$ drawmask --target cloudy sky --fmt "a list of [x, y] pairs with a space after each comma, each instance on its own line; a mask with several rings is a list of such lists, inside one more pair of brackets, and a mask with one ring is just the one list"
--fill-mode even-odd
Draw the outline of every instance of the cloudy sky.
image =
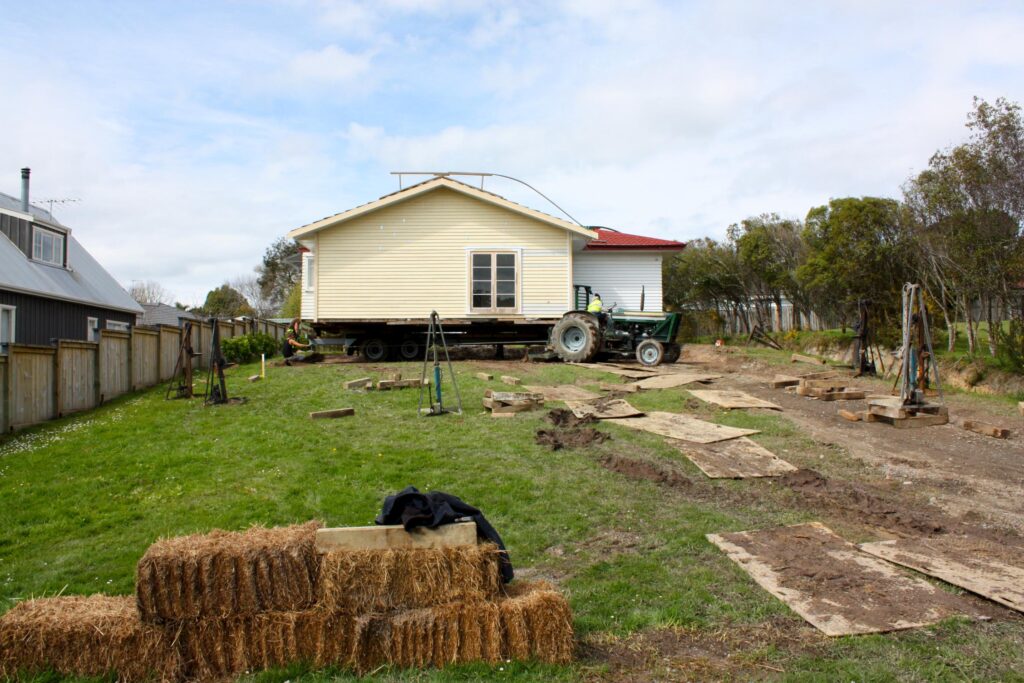
[[[731, 222], [769, 211], [797, 217], [833, 196], [898, 194], [901, 183], [937, 149], [962, 140], [973, 95], [1024, 102], [1024, 6], [1020, 2], [827, 0], [665, 2], [586, 0], [539, 2], [438, 0], [52, 1], [0, 0], [5, 35], [0, 47], [5, 101], [0, 113], [0, 191], [18, 195], [20, 167], [32, 166], [34, 198], [78, 198], [80, 202], [55, 206], [55, 214], [120, 281], [157, 280], [185, 303], [200, 303], [209, 289], [252, 270], [268, 244], [290, 229], [398, 189], [392, 170], [492, 171], [522, 178], [542, 190], [581, 222], [674, 239], [721, 235]], [[509, 182], [493, 179], [485, 187], [551, 213], [544, 200]]]

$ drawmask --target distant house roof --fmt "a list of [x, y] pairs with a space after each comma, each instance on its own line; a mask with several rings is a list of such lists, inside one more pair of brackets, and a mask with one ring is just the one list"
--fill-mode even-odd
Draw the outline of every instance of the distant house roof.
[[598, 238], [587, 243], [584, 250], [591, 251], [626, 251], [630, 250], [645, 251], [655, 250], [662, 251], [681, 251], [686, 247], [685, 243], [676, 241], [642, 236], [621, 232], [610, 228], [593, 228], [598, 234]]
[[446, 188], [549, 224], [589, 238], [596, 237], [592, 230], [573, 223], [527, 207], [495, 194], [452, 179], [446, 176], [439, 176], [383, 196], [376, 200], [292, 230], [287, 235], [293, 239], [300, 239], [323, 229], [334, 226], [366, 214], [435, 190]]
[[139, 317], [138, 324], [143, 325], [158, 325], [181, 326], [183, 320], [202, 321], [201, 317], [195, 313], [162, 303], [152, 304], [143, 303], [141, 305], [144, 311]]
[[[32, 260], [4, 235], [0, 234], [0, 288], [32, 295], [97, 306], [102, 308], [139, 314], [144, 311], [116, 281], [82, 246], [70, 233], [66, 235], [68, 268], [40, 263]], [[0, 193], [0, 209], [21, 213], [21, 203], [8, 195]], [[35, 219], [59, 226], [49, 213], [33, 205], [30, 212]], [[16, 208], [7, 208], [12, 201], [16, 203]]]

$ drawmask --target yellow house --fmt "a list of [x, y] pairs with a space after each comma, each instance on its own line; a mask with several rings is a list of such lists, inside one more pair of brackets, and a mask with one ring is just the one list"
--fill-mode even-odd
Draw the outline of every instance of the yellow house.
[[[447, 326], [473, 326], [495, 341], [543, 341], [552, 323], [574, 307], [574, 258], [580, 258], [589, 243], [602, 244], [599, 232], [535, 210], [442, 175], [291, 231], [288, 235], [302, 245], [302, 317], [322, 333], [340, 335], [375, 360], [376, 350], [398, 347], [401, 358], [418, 357], [417, 335], [432, 311], [437, 311]], [[660, 310], [661, 256], [644, 261], [642, 278], [656, 279], [656, 310]], [[585, 254], [590, 273], [596, 260], [612, 257], [607, 252]], [[643, 255], [632, 252], [630, 264]], [[681, 243], [660, 241], [681, 248]]]

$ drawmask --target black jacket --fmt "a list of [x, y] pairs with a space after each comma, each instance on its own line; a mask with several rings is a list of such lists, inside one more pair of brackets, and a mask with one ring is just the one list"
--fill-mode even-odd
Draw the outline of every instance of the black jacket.
[[418, 527], [436, 528], [441, 525], [464, 521], [472, 521], [476, 524], [478, 538], [495, 543], [501, 551], [500, 560], [500, 570], [503, 581], [507, 583], [513, 579], [514, 572], [505, 547], [498, 533], [486, 519], [479, 509], [467, 504], [457, 497], [440, 491], [421, 493], [412, 485], [396, 494], [387, 496], [384, 501], [381, 513], [375, 520], [377, 525], [403, 525], [406, 531]]

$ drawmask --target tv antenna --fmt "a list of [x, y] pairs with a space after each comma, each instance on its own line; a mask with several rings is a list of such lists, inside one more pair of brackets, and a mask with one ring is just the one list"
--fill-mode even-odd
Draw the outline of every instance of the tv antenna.
[[397, 175], [399, 178], [399, 189], [402, 190], [402, 180], [404, 175], [428, 175], [436, 177], [463, 176], [468, 176], [479, 177], [480, 181], [480, 189], [484, 190], [484, 178], [491, 177], [498, 177], [514, 181], [530, 189], [540, 196], [565, 215], [573, 222], [582, 227], [583, 225], [555, 202], [530, 184], [524, 181], [514, 177], [498, 173], [476, 172], [456, 172], [452, 171], [442, 172], [423, 172], [401, 171], [392, 171], [390, 175]]
[[48, 198], [37, 200], [39, 203], [48, 205], [48, 211], [52, 217], [53, 214], [53, 208], [54, 204], [64, 205], [65, 204], [76, 203], [82, 200], [78, 198]]

